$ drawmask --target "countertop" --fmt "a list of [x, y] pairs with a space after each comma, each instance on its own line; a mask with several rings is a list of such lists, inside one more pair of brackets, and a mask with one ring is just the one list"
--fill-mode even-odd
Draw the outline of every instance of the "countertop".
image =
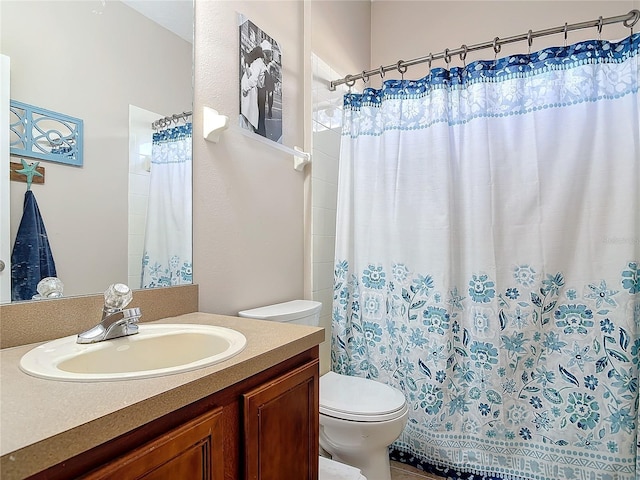
[[247, 338], [247, 345], [241, 353], [223, 362], [190, 372], [145, 379], [103, 382], [68, 382], [39, 379], [23, 373], [18, 367], [21, 356], [40, 343], [8, 348], [0, 350], [0, 479], [23, 478], [63, 461], [191, 403], [243, 380], [321, 343], [324, 339], [324, 328], [295, 325], [197, 312], [168, 318], [149, 323], [190, 323], [222, 326], [241, 331]]

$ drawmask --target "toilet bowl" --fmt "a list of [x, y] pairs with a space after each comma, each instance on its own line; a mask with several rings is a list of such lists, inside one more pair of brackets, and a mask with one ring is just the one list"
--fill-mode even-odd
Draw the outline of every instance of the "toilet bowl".
[[407, 422], [408, 408], [404, 395], [398, 390], [383, 383], [358, 377], [341, 375], [334, 372], [328, 372], [320, 378], [320, 446], [336, 460], [358, 468], [368, 480], [391, 480], [388, 448], [401, 434]]
[[[359, 480], [390, 480], [390, 470], [388, 448], [399, 436], [407, 423], [408, 409], [404, 395], [398, 390], [386, 384], [372, 380], [329, 372], [320, 378], [319, 394], [320, 414], [320, 446], [330, 455], [335, 463], [327, 463], [327, 459], [320, 459], [320, 480], [339, 478], [352, 478], [353, 470], [343, 476], [329, 476], [328, 472], [338, 471], [345, 464], [355, 468], [355, 472], [360, 471], [363, 477], [358, 473], [355, 478]], [[243, 317], [298, 324], [318, 326], [322, 304], [318, 302], [306, 300], [295, 300], [287, 302], [241, 311], [238, 316]]]

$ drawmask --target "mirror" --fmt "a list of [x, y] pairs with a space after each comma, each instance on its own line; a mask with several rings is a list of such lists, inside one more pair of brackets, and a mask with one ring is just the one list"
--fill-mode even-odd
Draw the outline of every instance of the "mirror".
[[[136, 0], [42, 1], [2, 0], [0, 4], [0, 43], [3, 55], [10, 57], [10, 98], [14, 100], [81, 119], [84, 124], [84, 161], [81, 167], [41, 161], [38, 167], [44, 167], [44, 183], [31, 185], [44, 222], [55, 261], [58, 277], [64, 282], [64, 297], [101, 293], [112, 283], [128, 283], [133, 289], [140, 288], [140, 272], [146, 225], [146, 198], [142, 192], [150, 177], [152, 121], [192, 111], [193, 97], [193, 0]], [[10, 241], [13, 245], [22, 215], [26, 183], [10, 181]], [[164, 278], [150, 282], [149, 286], [167, 286]], [[191, 275], [190, 266], [182, 269], [183, 280]], [[191, 226], [190, 195], [188, 209], [183, 209]], [[11, 156], [10, 161], [20, 163], [22, 157]], [[174, 126], [184, 125], [185, 120], [174, 120]], [[23, 158], [31, 164], [39, 159]], [[191, 247], [191, 233], [189, 229], [189, 251]]]

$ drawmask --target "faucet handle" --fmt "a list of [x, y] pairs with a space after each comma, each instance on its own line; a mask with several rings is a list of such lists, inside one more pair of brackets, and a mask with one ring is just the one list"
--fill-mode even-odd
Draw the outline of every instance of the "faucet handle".
[[120, 283], [110, 285], [104, 293], [104, 297], [105, 301], [104, 305], [106, 309], [122, 309], [131, 302], [133, 296], [130, 288], [127, 285]]
[[59, 278], [55, 277], [45, 277], [38, 282], [36, 289], [38, 293], [37, 298], [58, 298], [63, 296], [63, 290], [64, 286], [62, 282]]
[[123, 318], [126, 322], [131, 323], [138, 323], [139, 320], [142, 315], [141, 309], [138, 307], [134, 307], [132, 308], [122, 309]]

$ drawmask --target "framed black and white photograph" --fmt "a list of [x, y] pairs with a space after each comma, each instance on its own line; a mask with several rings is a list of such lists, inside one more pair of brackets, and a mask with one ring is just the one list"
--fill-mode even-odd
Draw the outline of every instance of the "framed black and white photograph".
[[239, 34], [239, 55], [240, 67], [239, 90], [240, 110], [239, 121], [240, 127], [278, 143], [282, 143], [282, 55], [278, 43], [270, 36], [241, 14], [238, 14]]

